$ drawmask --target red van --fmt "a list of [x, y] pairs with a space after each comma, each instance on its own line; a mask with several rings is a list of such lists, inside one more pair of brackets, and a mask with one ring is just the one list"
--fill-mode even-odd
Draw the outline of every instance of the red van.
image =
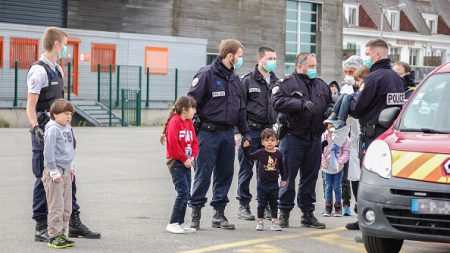
[[402, 109], [396, 108], [385, 109], [380, 116], [379, 124], [390, 128], [370, 145], [365, 156], [358, 195], [358, 217], [365, 247], [368, 253], [396, 253], [400, 251], [404, 240], [411, 240], [450, 243], [450, 62], [437, 68], [424, 79]]

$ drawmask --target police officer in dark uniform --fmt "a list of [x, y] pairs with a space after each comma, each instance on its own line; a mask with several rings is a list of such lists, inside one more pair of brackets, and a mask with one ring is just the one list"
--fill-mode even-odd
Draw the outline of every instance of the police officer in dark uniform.
[[[258, 63], [255, 67], [255, 70], [242, 77], [241, 81], [243, 86], [243, 96], [247, 111], [247, 120], [250, 131], [249, 135], [252, 139], [252, 144], [250, 147], [250, 152], [255, 152], [257, 149], [262, 148], [261, 141], [261, 133], [264, 128], [272, 128], [276, 121], [276, 114], [271, 104], [271, 91], [278, 80], [274, 72], [276, 65], [276, 54], [274, 49], [269, 47], [263, 46], [258, 49], [257, 54], [257, 59]], [[238, 215], [240, 219], [249, 220], [254, 220], [255, 216], [251, 213], [249, 204], [252, 198], [249, 188], [250, 182], [253, 175], [253, 171], [254, 161], [246, 159], [242, 147], [239, 147], [238, 156], [240, 167], [238, 179], [238, 188], [237, 193], [240, 204]]]
[[331, 91], [326, 83], [316, 76], [317, 61], [314, 54], [306, 53], [299, 53], [296, 58], [296, 68], [295, 72], [280, 80], [279, 85], [272, 89], [273, 106], [276, 111], [288, 115], [285, 121], [289, 122], [286, 136], [281, 140], [280, 149], [283, 155], [283, 160], [288, 172], [287, 187], [280, 190], [279, 207], [280, 212], [279, 223], [281, 227], [288, 227], [290, 212], [294, 207], [295, 189], [295, 182], [298, 172], [300, 171], [299, 191], [297, 195], [297, 204], [302, 212], [301, 225], [306, 227], [319, 228], [326, 228], [325, 224], [318, 221], [314, 215], [316, 197], [315, 188], [321, 161], [321, 136], [325, 129], [323, 122], [331, 112], [333, 104]]
[[[55, 27], [50, 27], [44, 32], [43, 41], [45, 52], [37, 62], [33, 63], [29, 70], [27, 77], [27, 82], [28, 90], [26, 111], [28, 120], [31, 124], [32, 156], [32, 169], [36, 179], [33, 192], [33, 217], [36, 221], [35, 241], [49, 241], [47, 230], [47, 213], [48, 215], [46, 196], [41, 178], [44, 168], [44, 158], [43, 154], [44, 144], [44, 128], [49, 119], [50, 106], [55, 100], [64, 96], [63, 79], [63, 73], [61, 68], [55, 61], [67, 55], [67, 34]], [[72, 214], [69, 223], [69, 236], [74, 237], [100, 238], [100, 234], [90, 231], [81, 221], [79, 215], [79, 205], [77, 204], [75, 178], [72, 183]]]
[[244, 136], [241, 140], [251, 140], [248, 136], [249, 129], [246, 120], [245, 104], [242, 95], [242, 85], [238, 75], [233, 71], [242, 65], [243, 46], [238, 40], [229, 39], [221, 41], [219, 49], [219, 55], [212, 64], [201, 68], [195, 76], [188, 94], [196, 100], [198, 117], [195, 123], [199, 145], [199, 149], [194, 168], [195, 175], [190, 205], [192, 209], [192, 220], [189, 225], [194, 228], [198, 229], [200, 225], [201, 209], [207, 201], [206, 195], [210, 186], [211, 176], [213, 172], [213, 196], [210, 204], [215, 210], [211, 227], [235, 230], [234, 224], [229, 223], [224, 214], [225, 207], [229, 201], [227, 195], [232, 181], [234, 169], [235, 145], [233, 126], [238, 126], [240, 133]]
[[[402, 79], [391, 67], [391, 63], [388, 57], [389, 48], [387, 42], [381, 39], [370, 40], [366, 45], [364, 63], [370, 70], [369, 74], [364, 80], [364, 87], [362, 91], [352, 98], [350, 105], [350, 115], [358, 119], [361, 127], [360, 144], [360, 161], [363, 161], [363, 154], [372, 141], [388, 129], [377, 124], [381, 111], [390, 106], [401, 106], [401, 104], [396, 104], [388, 100], [388, 94], [400, 94], [404, 92]], [[359, 229], [358, 222], [346, 224], [347, 229], [355, 230]], [[353, 184], [354, 192], [357, 192], [358, 184]]]

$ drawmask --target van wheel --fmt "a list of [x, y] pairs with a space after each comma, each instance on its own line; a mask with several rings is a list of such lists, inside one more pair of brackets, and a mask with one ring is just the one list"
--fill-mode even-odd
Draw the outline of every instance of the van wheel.
[[363, 233], [363, 239], [365, 248], [368, 253], [399, 253], [403, 243], [403, 240], [397, 239], [384, 238], [376, 237], [365, 235]]

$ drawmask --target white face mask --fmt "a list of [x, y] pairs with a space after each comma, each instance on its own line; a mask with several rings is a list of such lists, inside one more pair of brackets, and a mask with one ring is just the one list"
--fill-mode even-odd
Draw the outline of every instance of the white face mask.
[[347, 85], [354, 86], [355, 82], [355, 81], [353, 77], [353, 76], [346, 75], [344, 78], [344, 80], [342, 86]]

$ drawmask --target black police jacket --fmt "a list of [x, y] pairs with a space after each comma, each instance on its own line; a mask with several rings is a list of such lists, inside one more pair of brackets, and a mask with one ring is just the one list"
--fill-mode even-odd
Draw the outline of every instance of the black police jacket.
[[202, 122], [206, 122], [224, 125], [232, 127], [237, 125], [241, 133], [245, 135], [249, 131], [246, 119], [246, 110], [244, 101], [242, 97], [242, 85], [240, 81], [239, 76], [235, 74], [234, 69], [229, 69], [221, 62], [220, 58], [216, 58], [213, 63], [202, 68], [198, 71], [194, 78], [190, 89], [188, 95], [194, 98], [197, 103], [197, 112]]
[[247, 119], [253, 122], [264, 125], [272, 125], [276, 123], [277, 114], [274, 110], [271, 103], [271, 92], [272, 88], [276, 85], [277, 81], [279, 80], [273, 72], [270, 73], [270, 84], [268, 84], [263, 76], [258, 69], [258, 65], [256, 65], [255, 70], [242, 77], [241, 81], [243, 85], [243, 98], [245, 102], [246, 106], [247, 114]]
[[[272, 91], [272, 101], [275, 111], [282, 113], [288, 113], [289, 115], [288, 119], [291, 126], [288, 130], [288, 133], [303, 138], [309, 139], [312, 137], [320, 137], [325, 130], [324, 122], [326, 109], [333, 106], [331, 91], [326, 83], [319, 78], [309, 79], [306, 75], [302, 74], [293, 73], [278, 82], [278, 86], [274, 87]], [[303, 104], [307, 101], [314, 102], [315, 108], [314, 112], [305, 109]]]
[[364, 80], [364, 89], [357, 95], [352, 98], [350, 105], [350, 115], [355, 118], [359, 119], [360, 125], [364, 126], [371, 125], [378, 125], [378, 118], [382, 110], [388, 107], [387, 102], [387, 93], [403, 93], [404, 91], [402, 78], [394, 71], [392, 70], [389, 59], [381, 59], [374, 63], [370, 69], [370, 73]]

